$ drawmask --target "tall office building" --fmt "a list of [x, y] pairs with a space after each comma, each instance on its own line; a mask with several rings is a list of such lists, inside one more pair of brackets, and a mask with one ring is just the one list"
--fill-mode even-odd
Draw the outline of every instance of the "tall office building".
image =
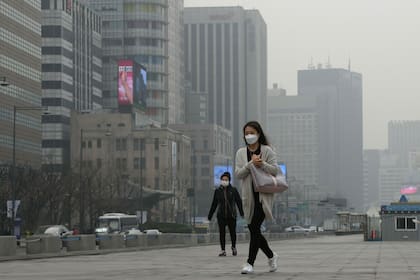
[[400, 191], [404, 184], [407, 183], [408, 173], [409, 175], [408, 168], [401, 167], [399, 164], [399, 156], [388, 151], [384, 151], [380, 153], [380, 157], [379, 161], [380, 165], [379, 172], [379, 205], [383, 205], [398, 201], [401, 195]]
[[388, 144], [390, 152], [399, 156], [398, 164], [402, 167], [408, 167], [409, 160], [408, 160], [410, 152], [420, 148], [420, 120], [413, 120], [411, 121], [390, 121], [388, 124]]
[[243, 145], [242, 132], [242, 126], [249, 120], [259, 120], [264, 126], [266, 122], [267, 55], [266, 25], [258, 10], [246, 10], [240, 7], [202, 7], [198, 8], [186, 8], [184, 16], [185, 28], [185, 68], [190, 78], [192, 92], [207, 93], [208, 97], [208, 121], [226, 128], [232, 131], [233, 137], [234, 150]]
[[43, 94], [42, 105], [48, 107], [49, 114], [42, 117], [43, 129], [43, 169], [54, 172], [64, 172], [70, 165], [70, 119], [71, 111], [88, 112], [102, 107], [102, 84], [101, 39], [101, 18], [79, 0], [58, 1], [54, 0], [42, 0], [42, 88]]
[[[269, 140], [275, 148], [279, 162], [283, 162], [287, 167], [287, 173], [290, 180], [294, 178], [303, 182], [303, 185], [310, 186], [319, 186], [319, 153], [318, 116], [316, 108], [316, 98], [309, 96], [300, 96], [270, 95], [267, 97], [268, 123]], [[323, 189], [324, 197], [331, 196], [331, 190]], [[276, 91], [270, 90], [271, 94]]]
[[118, 107], [117, 91], [118, 87], [118, 60], [125, 59], [136, 61], [147, 69], [147, 107], [146, 112], [149, 117], [161, 123], [184, 123], [184, 87], [183, 48], [182, 36], [183, 32], [183, 0], [130, 0], [120, 1], [98, 0], [83, 0], [102, 17], [103, 55], [103, 87], [104, 107], [114, 109]]
[[[0, 165], [10, 165], [13, 160], [13, 147], [15, 147], [17, 165], [30, 165], [34, 167], [39, 167], [41, 163], [41, 68], [41, 1], [24, 1], [2, 0], [0, 4], [0, 78], [2, 82], [0, 88]], [[13, 137], [13, 122], [15, 126], [15, 137]], [[14, 107], [17, 111], [14, 117]]]
[[360, 211], [363, 207], [363, 149], [362, 102], [362, 75], [349, 70], [328, 68], [324, 69], [320, 67], [316, 69], [302, 70], [298, 71], [298, 96], [312, 96], [316, 98], [319, 123], [318, 133], [319, 137], [319, 184], [329, 189], [335, 189], [337, 197], [347, 198], [348, 207]]
[[363, 197], [364, 209], [367, 210], [371, 207], [376, 206], [380, 206], [379, 195], [379, 179], [381, 152], [380, 150], [363, 150], [363, 186], [364, 184]]

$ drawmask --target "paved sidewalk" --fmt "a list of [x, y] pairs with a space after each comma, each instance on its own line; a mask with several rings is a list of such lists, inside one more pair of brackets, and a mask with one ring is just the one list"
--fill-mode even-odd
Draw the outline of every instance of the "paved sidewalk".
[[215, 245], [117, 253], [102, 255], [79, 256], [19, 261], [12, 261], [0, 263], [0, 279], [14, 280], [21, 279], [65, 280], [72, 279], [116, 279], [120, 280], [143, 279], [147, 280], [156, 279], [183, 279], [187, 280], [191, 279], [279, 279], [296, 280], [311, 279], [328, 280], [399, 279], [403, 280], [420, 279], [420, 242], [364, 242], [360, 234], [350, 236], [323, 236], [315, 238], [286, 240], [270, 242], [273, 249], [280, 255], [279, 262], [279, 271], [269, 274], [265, 256], [260, 252], [257, 258], [254, 275], [241, 275], [240, 270], [247, 257], [247, 244], [238, 244], [238, 256], [217, 257], [220, 248]]

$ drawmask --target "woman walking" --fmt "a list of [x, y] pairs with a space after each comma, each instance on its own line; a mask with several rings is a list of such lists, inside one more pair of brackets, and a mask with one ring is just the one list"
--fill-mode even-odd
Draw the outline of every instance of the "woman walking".
[[221, 186], [215, 190], [211, 207], [208, 216], [208, 220], [210, 221], [217, 207], [218, 207], [217, 219], [218, 223], [219, 231], [219, 235], [221, 250], [218, 256], [226, 256], [225, 244], [226, 226], [228, 226], [230, 234], [232, 246], [231, 247], [233, 256], [237, 256], [236, 241], [236, 219], [237, 217], [236, 208], [237, 205], [240, 214], [243, 218], [244, 214], [242, 204], [239, 194], [236, 188], [233, 187], [230, 182], [231, 180], [231, 174], [228, 172], [224, 172], [220, 178]]
[[254, 272], [253, 266], [259, 249], [261, 249], [268, 258], [269, 271], [273, 272], [277, 270], [278, 255], [270, 249], [266, 239], [261, 232], [261, 226], [265, 218], [273, 220], [272, 210], [274, 194], [264, 193], [259, 193], [254, 191], [253, 183], [250, 171], [251, 164], [275, 176], [279, 171], [276, 160], [276, 154], [271, 148], [263, 131], [259, 123], [255, 121], [250, 121], [243, 128], [243, 134], [246, 146], [239, 149], [236, 154], [235, 176], [240, 180], [241, 189], [245, 218], [247, 222], [250, 235], [249, 252], [247, 262], [243, 267], [241, 273], [244, 274], [249, 274]]

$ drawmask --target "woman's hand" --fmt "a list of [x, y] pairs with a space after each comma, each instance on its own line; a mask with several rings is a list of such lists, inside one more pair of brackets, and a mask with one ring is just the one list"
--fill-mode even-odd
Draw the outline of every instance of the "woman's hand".
[[253, 164], [257, 167], [258, 167], [258, 168], [262, 166], [263, 162], [259, 155], [257, 155], [253, 154], [252, 156], [252, 160], [251, 158]]

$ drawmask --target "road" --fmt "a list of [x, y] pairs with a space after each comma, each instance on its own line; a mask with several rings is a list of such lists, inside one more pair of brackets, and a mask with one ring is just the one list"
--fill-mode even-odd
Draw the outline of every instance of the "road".
[[361, 235], [351, 236], [324, 236], [313, 238], [295, 239], [270, 242], [273, 249], [280, 255], [279, 262], [279, 271], [269, 274], [266, 257], [260, 252], [254, 267], [255, 275], [241, 275], [240, 270], [247, 257], [247, 243], [238, 244], [238, 256], [218, 257], [219, 247], [215, 245], [180, 248], [176, 248], [95, 255], [63, 257], [20, 261], [8, 261], [0, 263], [0, 279], [15, 280], [44, 279], [42, 280], [115, 279], [123, 280], [140, 279], [148, 280], [159, 279], [182, 280], [197, 279], [280, 279], [295, 280], [312, 279], [333, 280], [349, 279], [353, 280], [370, 279], [399, 279], [403, 280], [420, 279], [420, 244], [416, 242], [364, 242]]

